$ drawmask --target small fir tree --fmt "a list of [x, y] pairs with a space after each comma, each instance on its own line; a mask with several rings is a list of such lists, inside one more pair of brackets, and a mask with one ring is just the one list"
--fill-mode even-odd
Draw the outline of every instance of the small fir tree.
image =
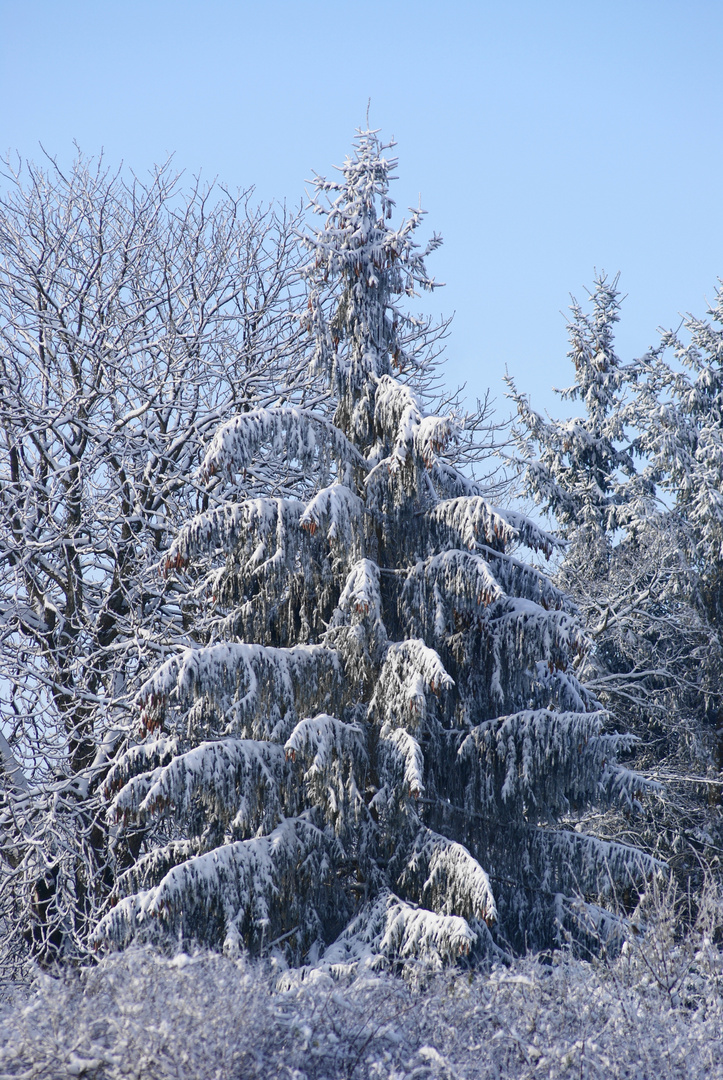
[[[403, 312], [398, 299], [435, 286], [424, 265], [438, 238], [421, 251], [415, 241], [421, 211], [394, 229], [388, 184], [394, 166], [374, 131], [362, 130], [338, 181], [317, 180], [313, 209], [324, 217], [323, 227], [305, 239], [310, 252], [308, 323], [314, 340], [313, 368], [328, 374], [337, 407], [332, 421], [297, 406], [253, 409], [222, 425], [206, 453], [203, 475], [237, 479], [261, 455], [275, 454], [307, 478], [309, 492], [298, 500], [270, 490], [268, 496], [218, 504], [183, 527], [163, 561], [167, 572], [181, 575], [189, 562], [203, 570], [215, 613], [207, 639], [166, 661], [139, 693], [142, 735], [118, 758], [106, 782], [110, 815], [118, 824], [118, 858], [134, 858], [117, 879], [117, 902], [98, 926], [95, 940], [122, 942], [139, 933], [164, 931], [224, 948], [283, 949], [288, 959], [337, 965], [421, 958], [438, 964], [486, 948], [493, 934], [518, 946], [548, 944], [583, 895], [601, 926], [601, 902], [615, 879], [632, 884], [656, 865], [631, 847], [601, 842], [574, 829], [577, 814], [603, 798], [632, 804], [642, 781], [615, 761], [630, 739], [611, 731], [607, 716], [571, 672], [571, 658], [587, 645], [567, 598], [539, 571], [519, 558], [521, 545], [550, 555], [557, 541], [521, 514], [494, 508], [453, 463], [459, 419], [426, 414], [423, 394], [412, 389], [424, 375], [414, 340], [415, 321]], [[331, 315], [325, 298], [330, 287], [336, 300]]]

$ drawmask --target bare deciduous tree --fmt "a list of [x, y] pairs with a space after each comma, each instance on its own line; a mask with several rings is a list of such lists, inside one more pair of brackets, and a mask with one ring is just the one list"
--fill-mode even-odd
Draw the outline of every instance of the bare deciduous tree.
[[[159, 554], [180, 522], [214, 502], [214, 487], [189, 485], [207, 437], [229, 413], [273, 403], [282, 391], [289, 400], [302, 401], [312, 393], [303, 360], [296, 215], [255, 205], [251, 190], [238, 194], [198, 181], [185, 193], [168, 162], [144, 181], [79, 157], [67, 173], [53, 160], [44, 168], [5, 162], [5, 193], [0, 199], [0, 714], [5, 785], [2, 809], [2, 918], [32, 941], [41, 956], [68, 950], [103, 891], [108, 833], [96, 815], [95, 786], [122, 728], [127, 706], [149, 661], [154, 667], [166, 649], [187, 639], [189, 597], [158, 573]], [[246, 491], [270, 487], [263, 463], [245, 478]], [[17, 956], [17, 943], [7, 932], [8, 955]], [[294, 478], [274, 476], [274, 482], [293, 486]]]

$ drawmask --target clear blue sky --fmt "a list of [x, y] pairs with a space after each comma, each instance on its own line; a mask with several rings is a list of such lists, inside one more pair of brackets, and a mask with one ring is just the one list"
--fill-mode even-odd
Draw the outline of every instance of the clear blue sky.
[[702, 314], [723, 269], [723, 3], [719, 0], [650, 0], [477, 2], [277, 0], [123, 0], [0, 0], [0, 146], [39, 159], [39, 145], [67, 161], [75, 139], [88, 155], [104, 149], [110, 162], [124, 161], [138, 173], [175, 151], [177, 166], [237, 186], [256, 184], [259, 197], [300, 201], [304, 180], [343, 160], [371, 96], [371, 123], [397, 138], [400, 163], [396, 197], [400, 210], [421, 196], [429, 225], [446, 239], [428, 267], [447, 285], [435, 295], [435, 309], [456, 315], [449, 347], [449, 383], [465, 382], [472, 397], [491, 387], [503, 411], [501, 376], [506, 365], [538, 406], [556, 408], [548, 387], [571, 382], [563, 316], [571, 291], [581, 298], [595, 268], [621, 272], [621, 287], [628, 297], [617, 342], [625, 359], [656, 341], [656, 327], [677, 324], [681, 310]]

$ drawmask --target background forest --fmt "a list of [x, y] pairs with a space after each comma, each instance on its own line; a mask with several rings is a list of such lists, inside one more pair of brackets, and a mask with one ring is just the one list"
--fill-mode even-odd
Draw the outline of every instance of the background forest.
[[[259, 1000], [257, 1049], [268, 1067], [274, 1039], [300, 1053], [294, 1067], [314, 1075], [481, 1075], [448, 1025], [471, 1031], [491, 1014], [505, 1052], [489, 1063], [498, 1070], [617, 1069], [625, 1054], [665, 1075], [710, 1075], [720, 1064], [710, 1026], [720, 1022], [721, 685], [721, 294], [703, 319], [691, 318], [637, 360], [620, 361], [613, 338], [621, 307], [617, 280], [601, 275], [568, 319], [574, 420], [545, 420], [511, 378], [512, 429], [484, 403], [470, 414], [445, 387], [442, 350], [450, 325], [413, 312], [416, 293], [437, 288], [428, 268], [441, 239], [418, 240], [424, 214], [398, 215], [389, 189], [396, 162], [376, 131], [362, 129], [336, 180], [317, 178], [307, 214], [259, 209], [250, 194], [181, 184], [167, 166], [144, 182], [84, 160], [11, 171], [0, 214], [2, 477], [2, 972], [8, 996], [33, 979], [35, 997], [9, 1014], [2, 1068], [16, 1076], [47, 1053], [61, 1055], [68, 1075], [115, 1076], [139, 1036], [126, 1020], [102, 1027], [120, 978], [127, 996], [157, 986], [159, 1008], [221, 1031], [204, 997], [187, 1013], [181, 989], [188, 964], [212, 998], [252, 985]], [[61, 1051], [38, 1014], [60, 1017], [77, 995], [95, 999]], [[217, 1075], [249, 1075], [250, 1042], [218, 1034], [230, 1057]], [[161, 1034], [153, 1067], [166, 1076], [181, 1045]], [[645, 1010], [682, 1018], [665, 1042]], [[524, 1036], [509, 1017], [520, 995], [531, 1011]], [[342, 1018], [362, 1002], [371, 1026], [356, 1029]], [[573, 1022], [560, 1000], [593, 1002]], [[393, 999], [399, 1022], [372, 1019]], [[187, 1075], [206, 1075], [204, 1061], [187, 1058]], [[431, 995], [439, 1012], [413, 1021]]]

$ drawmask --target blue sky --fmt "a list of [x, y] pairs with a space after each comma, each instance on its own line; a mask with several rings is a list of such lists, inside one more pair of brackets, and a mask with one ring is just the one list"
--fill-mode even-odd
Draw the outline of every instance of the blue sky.
[[455, 315], [448, 351], [449, 384], [465, 383], [472, 399], [490, 387], [505, 412], [501, 378], [506, 366], [538, 406], [560, 412], [548, 388], [571, 382], [564, 317], [571, 291], [581, 299], [597, 268], [620, 273], [626, 299], [617, 343], [625, 359], [654, 343], [658, 326], [678, 325], [680, 311], [702, 314], [723, 269], [723, 108], [723, 4], [718, 0], [573, 2], [397, 2], [170, 0], [0, 0], [0, 146], [38, 160], [40, 144], [63, 161], [72, 157], [74, 139], [88, 155], [103, 149], [112, 163], [122, 160], [140, 174], [173, 151], [177, 167], [243, 187], [255, 183], [259, 197], [297, 203], [312, 172], [329, 173], [347, 152], [371, 96], [371, 123], [398, 140], [399, 176], [395, 194], [400, 211], [421, 196], [429, 227], [446, 239], [428, 267], [447, 286], [435, 295], [433, 310]]

